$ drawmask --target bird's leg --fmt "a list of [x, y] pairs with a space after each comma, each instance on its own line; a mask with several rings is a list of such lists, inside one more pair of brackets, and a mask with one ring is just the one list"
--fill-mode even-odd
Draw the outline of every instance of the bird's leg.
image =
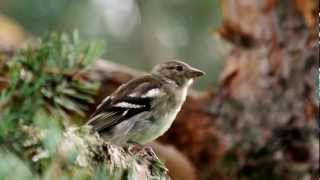
[[159, 167], [162, 171], [166, 171], [167, 172], [168, 170], [164, 165], [162, 161], [161, 161], [153, 150], [151, 146], [146, 146], [144, 149], [144, 150], [150, 161], [158, 165], [156, 166]]
[[128, 152], [132, 154], [134, 154], [144, 149], [144, 146], [136, 142], [132, 141], [128, 141]]
[[129, 144], [128, 151], [129, 153], [134, 154], [138, 152], [142, 152], [140, 151], [146, 152], [147, 155], [156, 160], [160, 160], [159, 159], [156, 154], [153, 150], [151, 146], [147, 145], [148, 146], [144, 146], [138, 143], [133, 141], [129, 141], [128, 144]]
[[156, 154], [153, 150], [151, 146], [148, 146], [144, 147], [145, 152], [151, 157], [156, 158], [154, 159], [159, 159]]

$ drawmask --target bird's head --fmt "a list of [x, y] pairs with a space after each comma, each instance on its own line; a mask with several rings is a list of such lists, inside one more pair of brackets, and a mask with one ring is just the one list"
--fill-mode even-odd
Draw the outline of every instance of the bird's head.
[[172, 81], [180, 87], [183, 87], [191, 84], [193, 79], [203, 75], [205, 74], [204, 72], [198, 69], [194, 68], [187, 64], [183, 62], [175, 60], [171, 61], [168, 61], [164, 63], [157, 65], [153, 68], [152, 73], [159, 76], [164, 78], [170, 81]]

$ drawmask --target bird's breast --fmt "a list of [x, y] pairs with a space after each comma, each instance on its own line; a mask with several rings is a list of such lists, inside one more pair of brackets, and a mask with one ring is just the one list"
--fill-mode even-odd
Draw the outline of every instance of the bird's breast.
[[168, 111], [165, 113], [159, 114], [155, 114], [144, 124], [139, 126], [143, 127], [144, 128], [140, 128], [140, 133], [135, 134], [133, 138], [133, 140], [142, 144], [144, 144], [154, 140], [165, 133], [171, 126], [176, 117], [176, 116], [179, 111], [177, 108], [176, 110], [172, 111]]
[[131, 139], [136, 142], [143, 144], [147, 143], [153, 140], [154, 140], [165, 133], [171, 126], [177, 115], [181, 109], [182, 105], [186, 99], [187, 89], [179, 89], [183, 92], [179, 92], [177, 91], [173, 96], [166, 100], [162, 101], [164, 103], [159, 103], [154, 107], [153, 108], [152, 116], [149, 117], [148, 120], [144, 121], [138, 120], [136, 126], [138, 126], [138, 132], [134, 133], [133, 137]]
[[157, 132], [156, 134], [161, 135], [168, 130], [171, 126], [177, 115], [181, 109], [182, 106], [186, 98], [187, 92], [187, 88], [186, 88], [179, 90], [182, 92], [176, 94], [173, 98], [175, 99], [171, 101], [170, 100], [163, 104], [162, 107], [158, 107], [159, 113], [155, 113], [154, 119]]

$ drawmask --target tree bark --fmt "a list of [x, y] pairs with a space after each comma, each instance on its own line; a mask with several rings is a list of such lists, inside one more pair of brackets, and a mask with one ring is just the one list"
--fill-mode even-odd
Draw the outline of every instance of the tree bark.
[[[229, 179], [261, 177], [296, 179], [316, 176], [319, 167], [318, 163], [319, 153], [316, 148], [319, 146], [318, 135], [315, 131], [316, 123], [316, 116], [319, 106], [319, 102], [316, 96], [317, 60], [319, 59], [317, 51], [317, 35], [314, 30], [316, 23], [316, 10], [319, 6], [317, 1], [303, 1], [251, 0], [227, 0], [222, 2], [223, 8], [224, 23], [217, 31], [219, 35], [232, 45], [232, 49], [226, 59], [225, 67], [221, 75], [219, 86], [214, 91], [210, 90], [201, 93], [192, 91], [172, 127], [165, 135], [160, 138], [161, 142], [173, 145], [190, 159], [197, 169], [197, 173], [200, 179], [213, 179], [218, 178]], [[102, 88], [99, 99], [110, 93], [119, 85], [140, 74], [121, 66], [108, 65], [99, 61], [96, 69], [105, 84]], [[235, 158], [234, 165], [228, 166], [222, 164], [230, 157]]]

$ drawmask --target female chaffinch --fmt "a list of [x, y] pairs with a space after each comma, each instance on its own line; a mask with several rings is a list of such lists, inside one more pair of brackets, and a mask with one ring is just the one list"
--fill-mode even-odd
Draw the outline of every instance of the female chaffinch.
[[156, 139], [169, 129], [181, 108], [186, 98], [188, 89], [192, 83], [194, 78], [204, 75], [204, 72], [192, 67], [184, 62], [173, 60], [157, 65], [153, 69], [150, 74], [133, 79], [122, 85], [113, 93], [102, 101], [90, 118], [87, 124], [92, 126], [104, 139], [114, 144], [124, 146], [132, 144], [138, 144], [142, 145]]

